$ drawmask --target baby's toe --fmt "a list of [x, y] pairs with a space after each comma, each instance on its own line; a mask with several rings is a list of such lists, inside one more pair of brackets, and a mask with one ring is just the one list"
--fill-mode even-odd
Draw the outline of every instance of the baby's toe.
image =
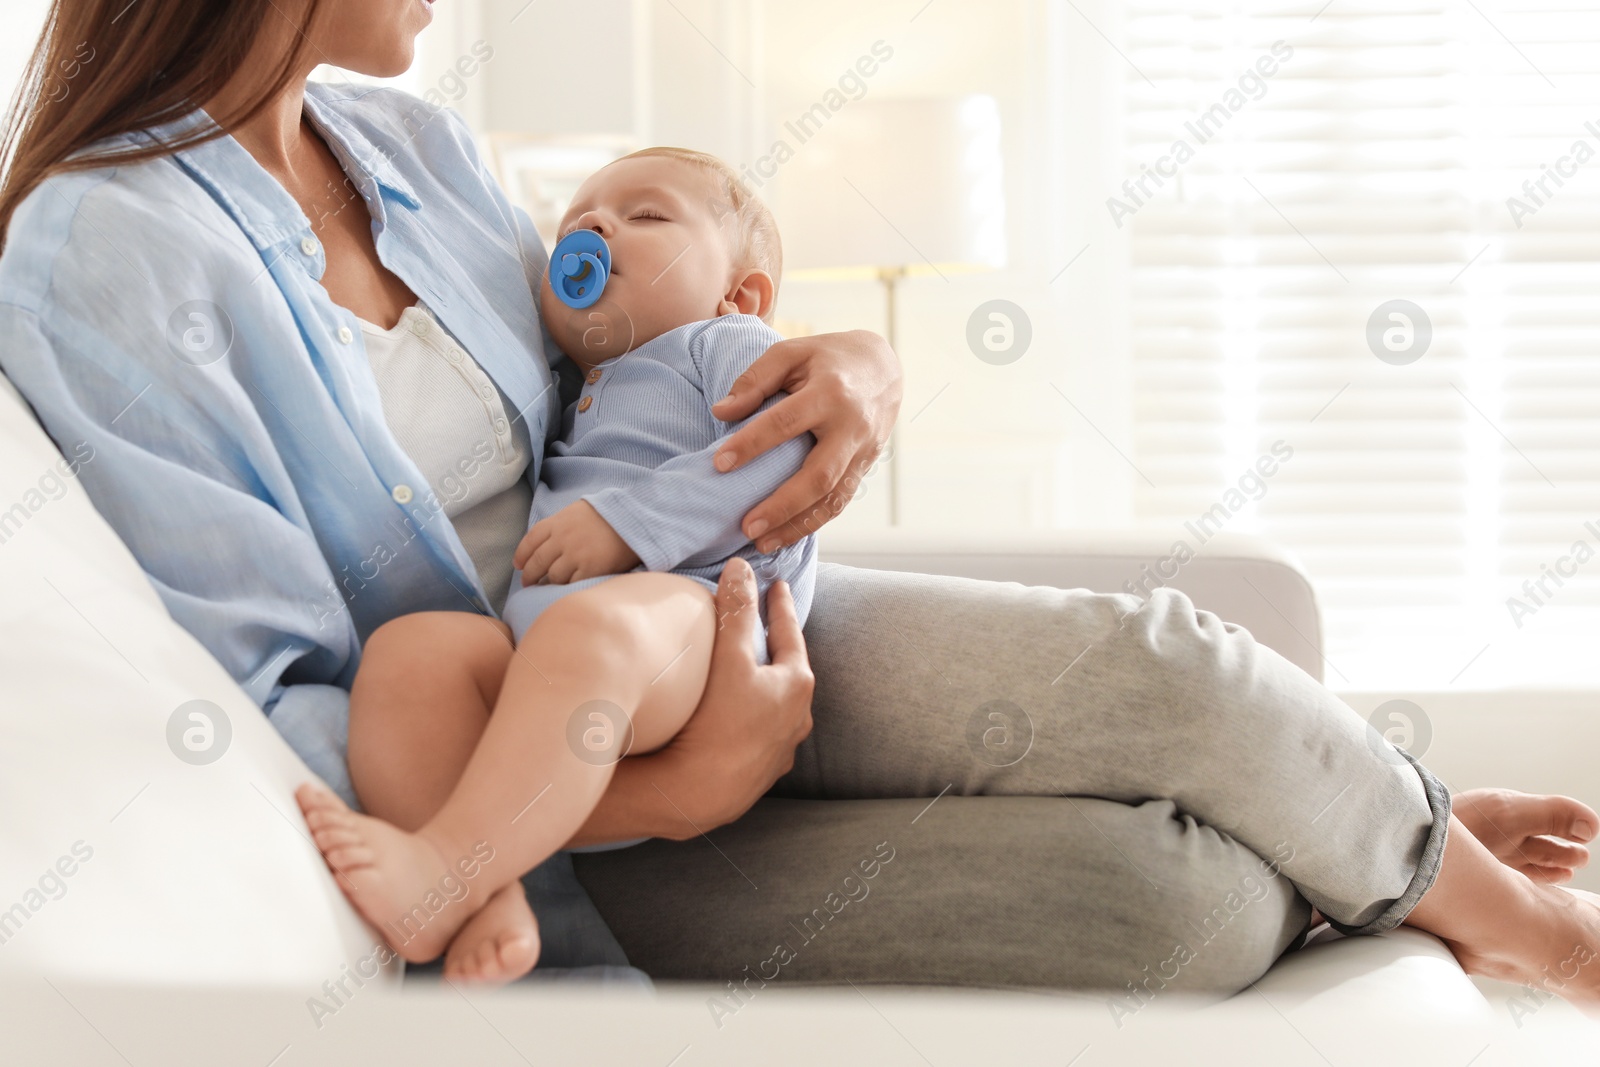
[[495, 958], [495, 972], [492, 978], [503, 979], [519, 976], [529, 968], [528, 958], [533, 949], [534, 943], [532, 938], [525, 934], [509, 935], [497, 943]]
[[324, 856], [329, 866], [336, 871], [345, 872], [373, 866], [376, 854], [366, 845], [355, 844], [333, 848], [325, 851]]
[[308, 827], [314, 830], [328, 828], [351, 827], [356, 825], [355, 816], [348, 809], [340, 808], [311, 808], [304, 813]]
[[312, 827], [313, 839], [319, 850], [325, 852], [337, 847], [363, 844], [363, 838], [349, 826], [340, 824], [326, 827]]
[[477, 982], [482, 980], [486, 964], [487, 951], [492, 947], [487, 944], [479, 944], [469, 951], [457, 954], [452, 961], [447, 961], [447, 972], [453, 966], [454, 972], [451, 976], [457, 980], [468, 982]]
[[297, 788], [294, 795], [303, 810], [308, 813], [314, 810], [328, 810], [349, 809], [338, 796], [324, 786], [314, 783], [305, 783]]

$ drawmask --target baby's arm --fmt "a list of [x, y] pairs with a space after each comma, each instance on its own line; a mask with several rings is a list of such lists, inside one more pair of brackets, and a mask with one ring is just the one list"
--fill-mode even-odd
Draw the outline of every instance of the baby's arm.
[[[727, 558], [750, 542], [739, 527], [742, 517], [801, 469], [814, 439], [807, 434], [778, 446], [734, 473], [719, 472], [712, 461], [722, 441], [786, 395], [780, 392], [744, 421], [724, 425], [718, 440], [703, 450], [673, 458], [656, 469], [648, 479], [629, 486], [598, 491], [583, 498], [650, 571], [666, 571], [685, 564], [705, 565]], [[699, 366], [707, 408], [727, 395], [736, 379], [782, 337], [763, 323], [749, 316], [729, 316], [708, 325], [691, 341], [691, 354]]]
[[[518, 547], [514, 560], [527, 585], [542, 581], [559, 584], [630, 571], [642, 562], [651, 571], [667, 571], [687, 562], [706, 565], [726, 558], [749, 542], [739, 527], [740, 518], [799, 470], [811, 446], [810, 434], [786, 443], [733, 473], [718, 473], [712, 460], [722, 441], [755, 417], [757, 412], [741, 423], [727, 424], [711, 447], [668, 460], [640, 483], [593, 493], [534, 525]], [[691, 354], [700, 372], [707, 407], [728, 394], [734, 382], [781, 336], [754, 318], [729, 316], [707, 325], [691, 340]], [[761, 407], [763, 411], [783, 398], [781, 392]]]
[[635, 568], [641, 561], [630, 547], [586, 500], [579, 500], [535, 524], [520, 542], [514, 556], [514, 566], [523, 573], [524, 585], [544, 581], [550, 584], [567, 584], [593, 577], [624, 573]]

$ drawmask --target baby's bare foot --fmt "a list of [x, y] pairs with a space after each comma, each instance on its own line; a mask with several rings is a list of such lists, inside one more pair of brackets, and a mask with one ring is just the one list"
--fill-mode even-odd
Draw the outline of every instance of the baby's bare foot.
[[513, 882], [495, 893], [484, 907], [467, 922], [450, 945], [445, 957], [444, 976], [448, 980], [487, 985], [499, 985], [511, 982], [529, 972], [537, 961], [541, 946], [536, 922], [520, 882]]
[[446, 888], [460, 885], [440, 851], [423, 836], [404, 832], [381, 820], [356, 813], [323, 786], [302, 785], [295, 794], [315, 842], [345, 895], [400, 956], [411, 962], [426, 962], [437, 958], [486, 898], [472, 891], [452, 902]]

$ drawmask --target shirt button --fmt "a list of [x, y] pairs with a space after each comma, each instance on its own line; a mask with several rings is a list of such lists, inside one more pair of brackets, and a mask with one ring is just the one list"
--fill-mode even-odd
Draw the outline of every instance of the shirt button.
[[589, 396], [585, 396], [579, 401], [577, 409], [579, 413], [587, 412], [591, 407], [593, 402], [593, 398]]
[[599, 368], [591, 370], [586, 380], [587, 384], [593, 385], [598, 383], [602, 377], [602, 372]]
[[316, 240], [308, 236], [303, 238], [300, 244], [301, 251], [308, 257], [315, 256], [318, 250], [318, 244]]
[[353, 333], [348, 326], [341, 326], [337, 333], [337, 337], [340, 343], [348, 345], [353, 341]]
[[402, 484], [395, 487], [392, 492], [392, 497], [396, 503], [403, 505], [409, 504], [414, 498], [413, 490], [407, 485]]

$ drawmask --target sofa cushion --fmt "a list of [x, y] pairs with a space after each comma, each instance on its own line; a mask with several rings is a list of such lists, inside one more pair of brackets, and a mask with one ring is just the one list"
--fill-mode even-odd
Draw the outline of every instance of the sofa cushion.
[[172, 621], [136, 562], [91, 504], [73, 475], [94, 457], [93, 442], [68, 442], [58, 451], [9, 382], [0, 376], [0, 809], [8, 812], [0, 845], [0, 973], [42, 973], [98, 981], [289, 984], [312, 993], [351, 970], [381, 983], [398, 982], [398, 965], [378, 966], [375, 938], [344, 900], [306, 834], [291, 791], [312, 776], [237, 684], [193, 637]]

